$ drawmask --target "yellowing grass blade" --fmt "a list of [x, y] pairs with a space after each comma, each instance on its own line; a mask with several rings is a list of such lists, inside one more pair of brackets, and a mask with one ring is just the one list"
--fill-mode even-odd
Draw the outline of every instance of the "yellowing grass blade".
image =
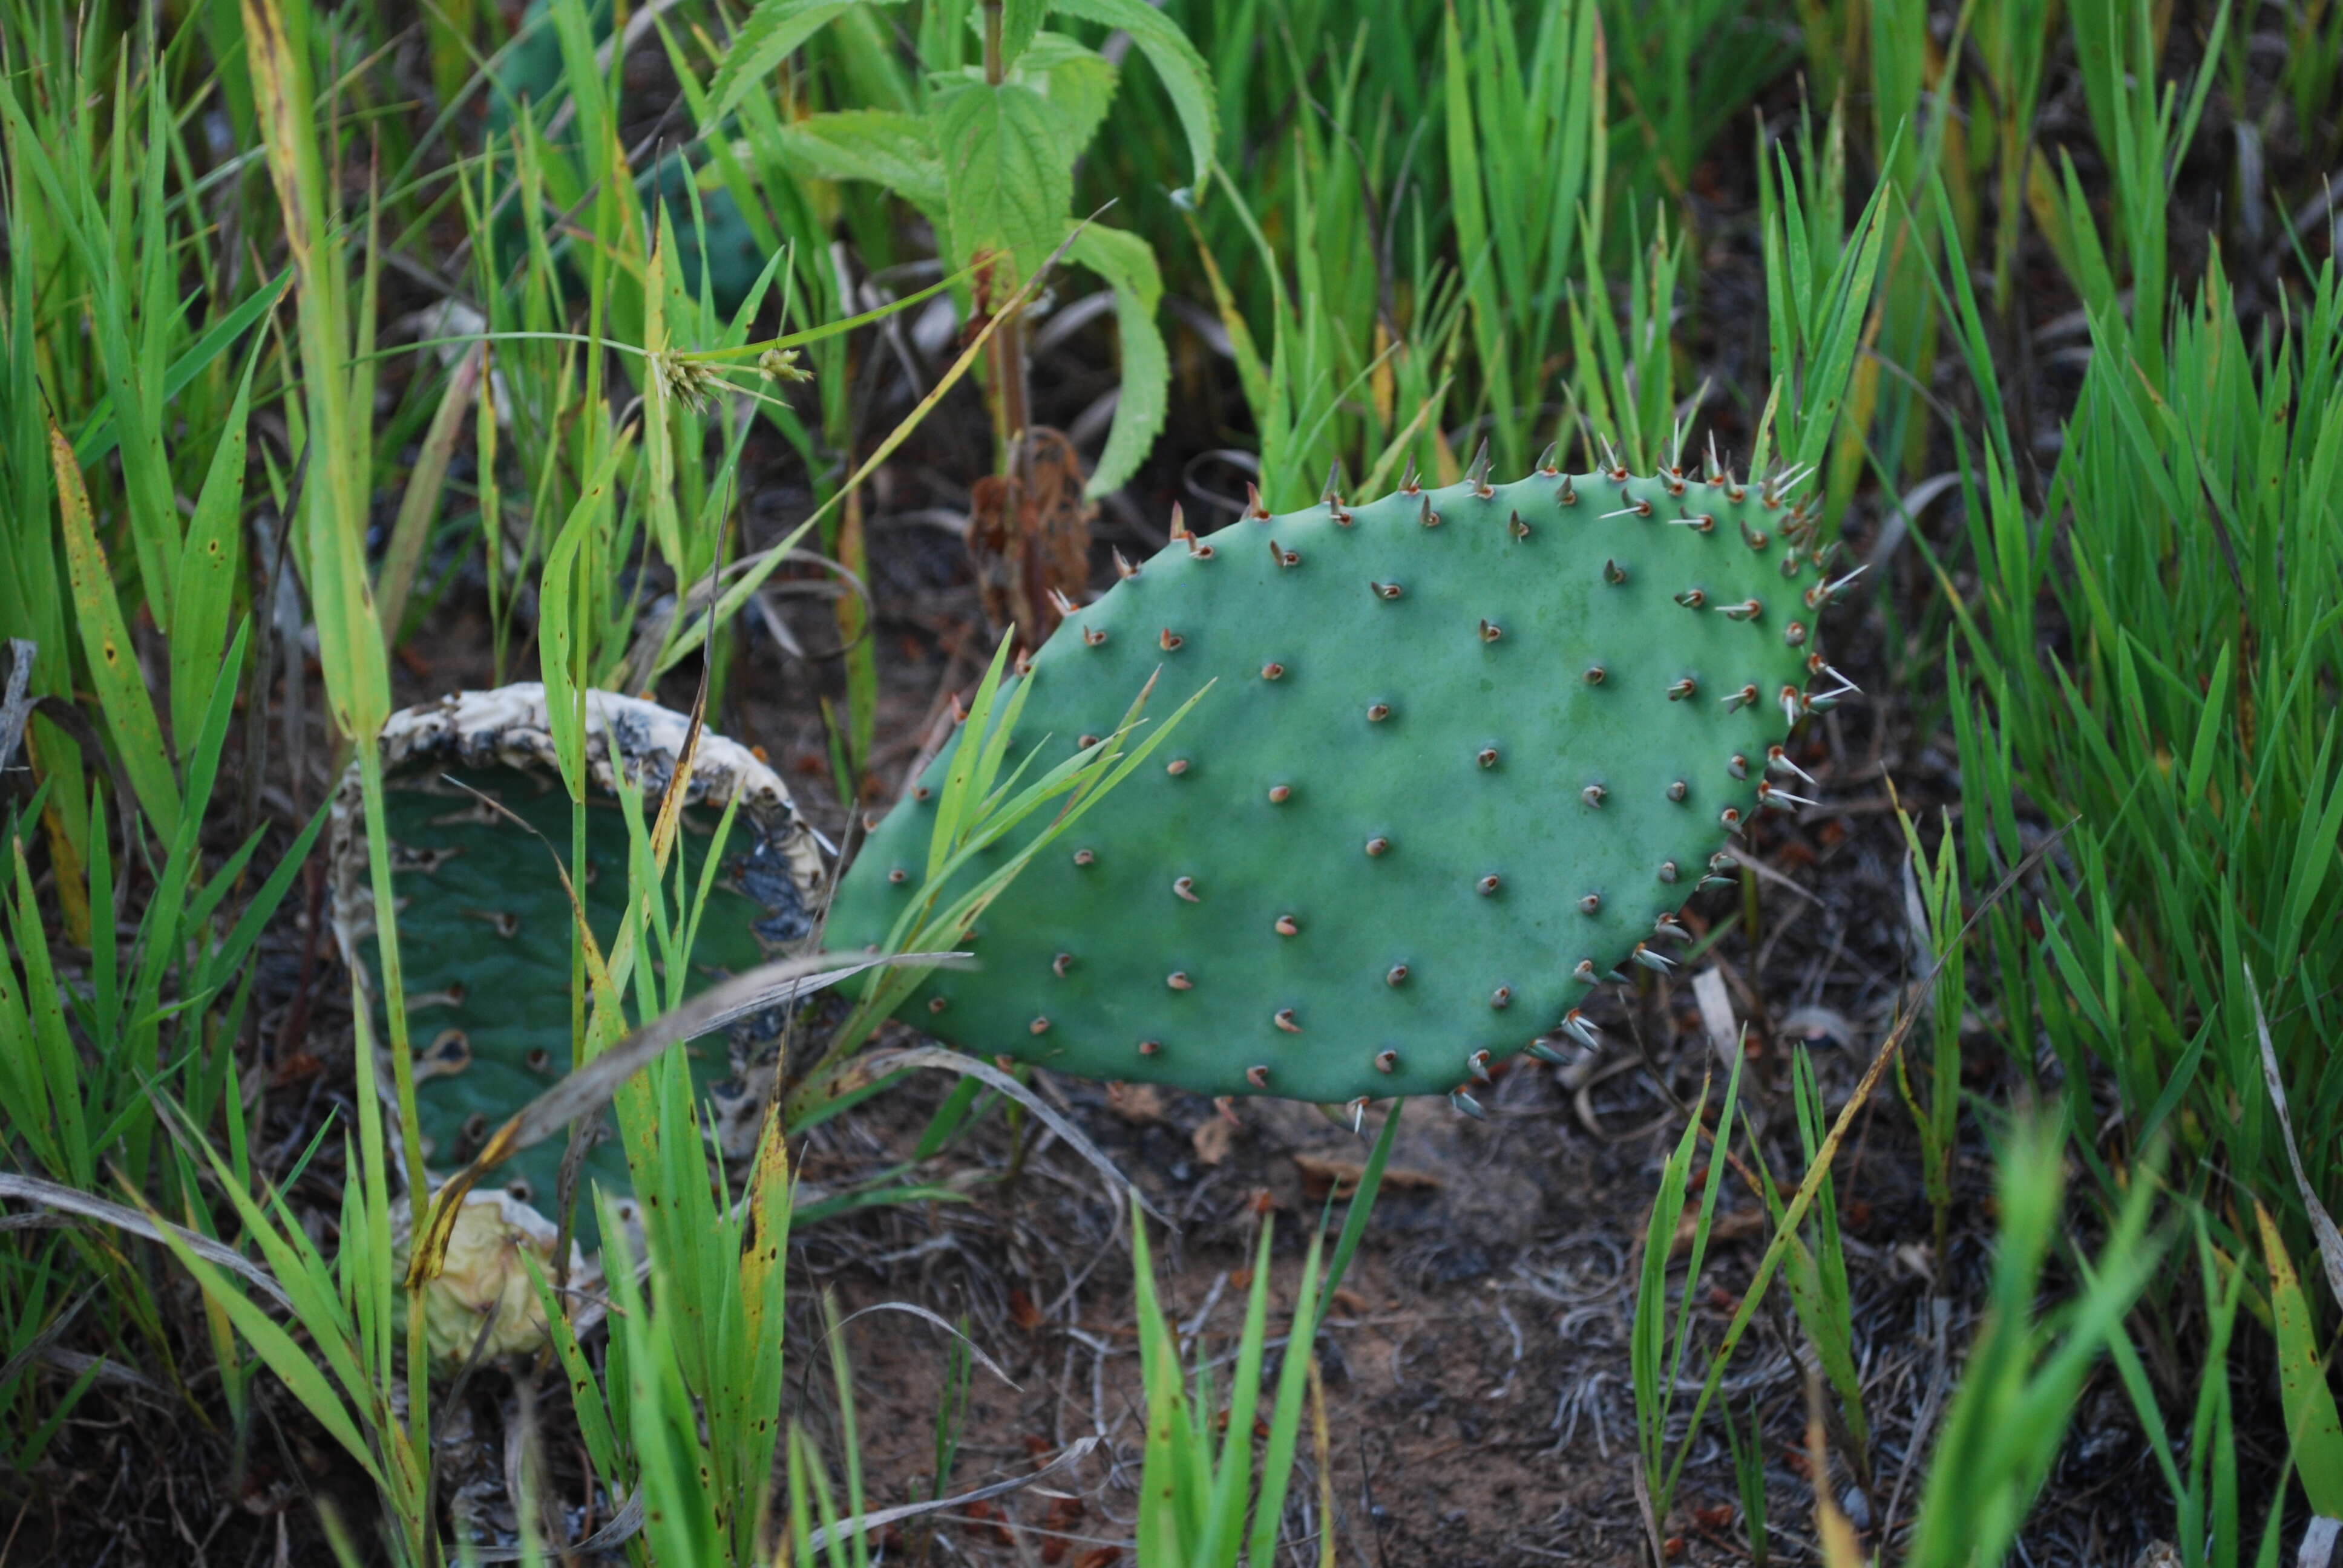
[[50, 455], [55, 476], [75, 612], [90, 673], [122, 765], [142, 808], [159, 837], [168, 842], [176, 836], [182, 805], [155, 711], [123, 617], [103, 547], [96, 537], [88, 498], [70, 445], [53, 419], [48, 424]]
[[416, 573], [438, 510], [454, 447], [481, 378], [487, 348], [481, 344], [458, 362], [419, 449], [417, 462], [407, 482], [377, 584], [377, 601], [387, 646], [396, 642]]
[[[350, 397], [348, 338], [351, 307], [347, 279], [321, 194], [330, 187], [317, 143], [310, 74], [278, 0], [246, 0], [242, 8], [260, 126], [296, 278], [301, 365], [313, 457], [306, 503], [307, 549], [303, 564], [318, 631], [319, 656], [335, 720], [363, 754], [369, 752], [390, 708], [387, 661], [367, 568], [365, 545], [370, 407]], [[404, 1030], [393, 994], [394, 1033]]]
[[2272, 1307], [2288, 1432], [2297, 1471], [2314, 1512], [2327, 1518], [2343, 1517], [2343, 1424], [2327, 1375], [2308, 1303], [2274, 1221], [2258, 1201], [2255, 1216], [2270, 1276]]

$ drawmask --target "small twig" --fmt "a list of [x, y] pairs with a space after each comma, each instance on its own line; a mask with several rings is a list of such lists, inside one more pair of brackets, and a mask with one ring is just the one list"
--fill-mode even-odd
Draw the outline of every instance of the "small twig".
[[10, 638], [7, 644], [12, 658], [4, 695], [0, 693], [0, 772], [7, 772], [30, 718], [31, 703], [26, 695], [33, 666], [37, 656], [37, 644], [29, 638]]
[[1883, 1516], [1878, 1540], [1883, 1543], [1894, 1539], [1895, 1528], [1902, 1500], [1934, 1424], [1948, 1377], [1949, 1359], [1946, 1343], [1950, 1305], [1948, 1297], [1932, 1293], [1929, 1302], [1934, 1328], [1931, 1380], [1906, 1446], [1906, 1454]]
[[910, 1503], [867, 1513], [817, 1529], [807, 1542], [807, 1550], [819, 1552], [898, 1521], [1015, 1493], [1077, 1465], [1104, 1441], [1094, 1434], [1076, 1441], [1048, 1464], [1028, 1475], [1012, 1478], [940, 1500]]

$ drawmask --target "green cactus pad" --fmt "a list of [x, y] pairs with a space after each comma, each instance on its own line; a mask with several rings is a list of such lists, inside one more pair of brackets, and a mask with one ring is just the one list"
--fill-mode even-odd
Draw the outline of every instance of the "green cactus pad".
[[[396, 714], [382, 736], [389, 835], [418, 1113], [429, 1169], [442, 1175], [471, 1158], [488, 1133], [570, 1069], [572, 911], [555, 864], [570, 850], [571, 803], [558, 776], [540, 687], [531, 684], [452, 697]], [[693, 954], [693, 990], [807, 943], [822, 869], [819, 846], [775, 775], [738, 744], [703, 733], [677, 849], [691, 887], [726, 801], [741, 799]], [[688, 728], [686, 717], [642, 701], [596, 691], [588, 704], [588, 876], [579, 892], [604, 950], [618, 929], [627, 888], [628, 835], [615, 792], [619, 774], [645, 794], [647, 817], [671, 775]], [[749, 1155], [769, 1090], [779, 1018], [748, 1020], [725, 1037], [687, 1043], [698, 1101], [712, 1109], [710, 1136], [734, 1162]], [[380, 997], [361, 795], [354, 769], [336, 798], [334, 819], [335, 925], [347, 960], [359, 964], [369, 996]], [[565, 1141], [556, 1138], [518, 1152], [494, 1177], [516, 1197], [550, 1210]], [[623, 1151], [613, 1135], [588, 1153], [583, 1174], [616, 1195], [631, 1191]], [[528, 824], [519, 827], [462, 786], [479, 791]]]
[[[1544, 467], [1516, 484], [1466, 483], [1272, 517], [1261, 509], [1205, 539], [1181, 538], [1066, 622], [1033, 658], [1013, 756], [1040, 742], [1045, 763], [1111, 729], [1134, 691], [1161, 670], [1150, 711], [1160, 715], [1217, 681], [1156, 756], [1026, 870], [983, 916], [972, 944], [980, 970], [932, 974], [902, 1012], [949, 1042], [1096, 1079], [1159, 1081], [1212, 1094], [1266, 1093], [1325, 1101], [1453, 1091], [1559, 1025], [1601, 978], [1636, 957], [1659, 966], [1675, 912], [1765, 796], [1780, 803], [1768, 751], [1806, 709], [1821, 584], [1813, 522], [1768, 488], [1709, 475], [1562, 474]], [[869, 839], [835, 899], [825, 945], [841, 952], [881, 942], [920, 885], [949, 747]]]

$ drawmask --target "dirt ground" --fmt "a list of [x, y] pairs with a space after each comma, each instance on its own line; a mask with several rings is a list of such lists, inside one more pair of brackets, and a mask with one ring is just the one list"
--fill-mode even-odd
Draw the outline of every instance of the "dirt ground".
[[[1684, 1124], [1665, 1095], [1695, 1096], [1711, 1046], [1685, 986], [1654, 986], [1637, 1010], [1659, 1070], [1627, 1047], [1572, 1071], [1519, 1064], [1489, 1095], [1485, 1123], [1419, 1101], [1405, 1111], [1383, 1197], [1319, 1351], [1326, 1374], [1336, 1560], [1364, 1564], [1625, 1563], [1644, 1561], [1627, 1349], [1643, 1236], [1659, 1166]], [[834, 1286], [848, 1311], [897, 1300], [970, 1320], [975, 1340], [1021, 1388], [978, 1374], [955, 1490], [1012, 1474], [1092, 1432], [1111, 1450], [1083, 1467], [1080, 1529], [1041, 1497], [1004, 1506], [1027, 1526], [1052, 1523], [1077, 1543], [1129, 1539], [1140, 1432], [1126, 1239], [1100, 1181], [1082, 1162], [1050, 1150], [971, 1204], [907, 1212], [805, 1240], [807, 1283]], [[1081, 1124], [1179, 1227], [1162, 1266], [1168, 1312], [1212, 1356], [1233, 1336], [1262, 1211], [1278, 1227], [1273, 1300], [1289, 1308], [1301, 1251], [1330, 1185], [1357, 1171], [1367, 1144], [1308, 1105], [1248, 1102], [1229, 1114], [1193, 1096], [1052, 1084]], [[1929, 1216], [1895, 1111], [1880, 1105], [1840, 1170], [1866, 1390], [1882, 1466], [1867, 1494], [1850, 1474], [1833, 1477], [1852, 1515], [1908, 1519], [1916, 1495], [1905, 1461], [1940, 1411], [1983, 1264], [1980, 1236], [1962, 1231], [1944, 1271], [1929, 1254]], [[944, 1344], [940, 1332], [913, 1319], [875, 1312], [849, 1327], [868, 1473], [917, 1487], [931, 1469]], [[1757, 1409], [1766, 1427], [1775, 1552], [1794, 1561], [1808, 1529], [1803, 1374], [1791, 1326], [1770, 1314], [1745, 1344], [1724, 1389], [1738, 1420]], [[1745, 1558], [1729, 1459], [1712, 1425], [1663, 1534], [1687, 1563]], [[1763, 1240], [1756, 1202], [1727, 1181], [1716, 1248], [1691, 1292], [1700, 1339], [1713, 1343], [1747, 1283]], [[2127, 1519], [2084, 1504], [2040, 1527], [2035, 1562], [2127, 1563], [2138, 1548]], [[1885, 1020], [1855, 1014], [1855, 1049], [1817, 1042], [1834, 1110]], [[808, 1179], [875, 1157], [867, 1126], [807, 1155]], [[953, 1543], [971, 1561], [1027, 1561], [1020, 1548], [978, 1524]], [[1780, 1124], [1785, 1100], [1755, 1084], [1760, 1118]], [[2112, 1405], [2096, 1412], [2127, 1449], [2127, 1414]], [[1698, 1382], [1692, 1377], [1676, 1402], [1672, 1455]], [[1315, 1502], [1315, 1462], [1295, 1492]], [[1325, 1528], [1296, 1507], [1290, 1529]]]

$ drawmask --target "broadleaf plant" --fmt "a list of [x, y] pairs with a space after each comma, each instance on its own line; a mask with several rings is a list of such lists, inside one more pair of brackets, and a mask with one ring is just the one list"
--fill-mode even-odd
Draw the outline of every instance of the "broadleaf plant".
[[[996, 308], [1074, 232], [1073, 169], [1103, 125], [1115, 94], [1121, 67], [1071, 33], [1045, 25], [1055, 17], [1103, 25], [1127, 34], [1161, 78], [1182, 123], [1194, 182], [1181, 199], [1201, 198], [1211, 169], [1216, 102], [1209, 66], [1176, 25], [1141, 0], [1016, 0], [984, 4], [969, 15], [984, 38], [981, 64], [964, 63], [950, 28], [921, 30], [922, 61], [928, 71], [915, 111], [850, 108], [798, 117], [761, 139], [801, 177], [880, 184], [901, 196], [930, 222], [949, 272], [991, 264], [975, 308]], [[1155, 318], [1162, 287], [1152, 251], [1136, 235], [1090, 223], [1068, 255], [1112, 290], [1121, 346], [1122, 388], [1105, 446], [1084, 490], [1092, 499], [1121, 487], [1135, 472], [1165, 420], [1170, 357]], [[763, 0], [735, 34], [712, 83], [706, 109], [712, 124], [737, 111], [799, 45], [854, 7], [824, 0]], [[1012, 324], [997, 337], [992, 381], [1005, 466], [1024, 432], [1021, 341]]]

